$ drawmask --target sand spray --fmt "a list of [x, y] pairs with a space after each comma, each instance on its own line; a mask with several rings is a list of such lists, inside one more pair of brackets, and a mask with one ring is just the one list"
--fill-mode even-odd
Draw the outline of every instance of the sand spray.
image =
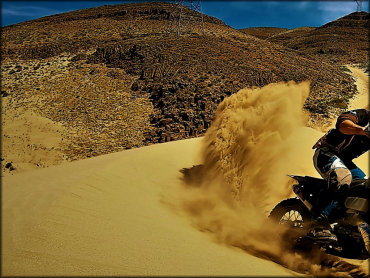
[[282, 83], [270, 84], [262, 88], [244, 89], [224, 100], [217, 109], [214, 120], [203, 139], [202, 164], [189, 169], [184, 169], [184, 187], [181, 191], [181, 206], [190, 217], [193, 224], [199, 230], [210, 233], [216, 241], [231, 246], [240, 248], [256, 256], [274, 261], [298, 272], [317, 275], [346, 276], [345, 272], [351, 270], [345, 268], [341, 271], [328, 267], [323, 267], [322, 262], [326, 259], [324, 254], [319, 253], [306, 256], [297, 253], [289, 248], [288, 232], [282, 226], [266, 221], [268, 214], [277, 203], [293, 195], [292, 188], [293, 180], [287, 174], [318, 176], [313, 166], [312, 159], [313, 154], [312, 145], [323, 135], [320, 131], [307, 127], [308, 116], [302, 108], [310, 90], [310, 82], [288, 82]]

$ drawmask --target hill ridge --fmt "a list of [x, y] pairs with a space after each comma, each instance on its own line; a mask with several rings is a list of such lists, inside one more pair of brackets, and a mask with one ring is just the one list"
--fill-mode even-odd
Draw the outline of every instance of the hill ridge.
[[[106, 5], [73, 11], [42, 17], [41, 18], [12, 25], [6, 27], [17, 25], [22, 25], [32, 23], [37, 23], [50, 21], [55, 23], [59, 22], [102, 18], [113, 18], [117, 20], [137, 19], [168, 20], [171, 15], [179, 16], [177, 14], [179, 7], [177, 4], [162, 2], [151, 2], [147, 3], [130, 3], [122, 4]], [[214, 17], [204, 14], [202, 19], [206, 22], [223, 25], [227, 25], [222, 21]], [[200, 15], [197, 11], [191, 9], [185, 5], [182, 8], [183, 15]]]
[[332, 63], [345, 65], [346, 64], [366, 64], [369, 60], [368, 56], [369, 50], [368, 41], [369, 13], [365, 12], [355, 12], [350, 14], [316, 28], [304, 30], [295, 29], [290, 33], [281, 33], [267, 38], [267, 40], [298, 51], [304, 54], [317, 57], [317, 59], [321, 59]]
[[357, 27], [361, 27], [368, 28], [370, 25], [369, 21], [370, 17], [369, 18], [369, 13], [365, 11], [361, 11], [357, 12], [354, 12], [342, 17], [338, 19], [325, 24], [319, 28], [338, 27], [351, 27], [349, 28]]

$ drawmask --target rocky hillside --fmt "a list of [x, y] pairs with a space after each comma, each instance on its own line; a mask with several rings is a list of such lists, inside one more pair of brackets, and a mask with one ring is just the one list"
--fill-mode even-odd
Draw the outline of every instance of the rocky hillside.
[[[356, 92], [353, 79], [336, 64], [313, 59], [311, 55], [296, 51], [284, 46], [260, 39], [230, 27], [214, 17], [204, 16], [204, 25], [194, 24], [192, 29], [184, 29], [179, 36], [170, 28], [178, 15], [178, 7], [168, 3], [135, 3], [100, 7], [46, 17], [40, 19], [2, 28], [2, 97], [7, 100], [2, 109], [4, 114], [26, 109], [63, 126], [65, 131], [62, 135], [63, 142], [61, 151], [68, 161], [150, 144], [193, 137], [202, 135], [209, 126], [217, 105], [226, 97], [245, 87], [260, 87], [272, 82], [311, 80], [311, 92], [304, 107], [312, 113], [312, 119], [326, 118], [346, 108], [348, 101]], [[184, 8], [185, 18], [201, 18], [192, 10]], [[12, 140], [12, 135], [8, 134], [8, 140]]]
[[369, 13], [365, 12], [355, 12], [336, 20], [328, 23], [320, 27], [311, 29], [303, 29], [302, 32], [287, 33], [287, 32], [272, 36], [266, 40], [291, 48], [304, 53], [308, 55], [315, 56], [319, 59], [324, 59], [337, 64], [365, 63], [369, 60], [368, 56], [369, 52], [369, 32], [370, 22]]
[[274, 35], [282, 33], [286, 31], [288, 31], [289, 30], [285, 28], [271, 27], [250, 27], [252, 28], [248, 28], [240, 29], [240, 31], [246, 34], [254, 36], [261, 39], [266, 39]]
[[[87, 9], [44, 17], [39, 19], [18, 24], [2, 28], [2, 39], [4, 43], [1, 49], [2, 56], [25, 59], [31, 58], [36, 59], [54, 57], [64, 52], [75, 53], [79, 51], [94, 49], [105, 44], [141, 38], [149, 36], [166, 34], [170, 26], [168, 20], [172, 19], [171, 15], [175, 15], [179, 13], [178, 9], [175, 5], [171, 5], [166, 3], [137, 3], [133, 4], [107, 5], [100, 7]], [[223, 22], [215, 18], [204, 15], [204, 22], [207, 24], [214, 24], [218, 26], [226, 26]], [[186, 9], [187, 16], [196, 18], [197, 13], [190, 9]]]
[[295, 28], [290, 30], [286, 30], [282, 32], [273, 34], [267, 38], [270, 41], [284, 45], [288, 41], [293, 40], [299, 37], [303, 37], [303, 38], [307, 35], [312, 31], [316, 29], [315, 27], [298, 27], [300, 28]]

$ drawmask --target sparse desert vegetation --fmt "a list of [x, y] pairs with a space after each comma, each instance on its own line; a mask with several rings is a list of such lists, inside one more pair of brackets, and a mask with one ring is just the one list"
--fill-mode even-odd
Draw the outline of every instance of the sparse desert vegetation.
[[[195, 137], [203, 135], [212, 122], [214, 111], [222, 100], [246, 87], [261, 87], [270, 83], [292, 80], [298, 82], [310, 80], [311, 90], [304, 107], [311, 115], [312, 121], [329, 119], [346, 109], [349, 101], [357, 92], [353, 79], [343, 67], [347, 63], [367, 64], [368, 58], [364, 46], [368, 14], [356, 13], [334, 22], [318, 28], [302, 28], [298, 30], [271, 29], [268, 37], [258, 38], [244, 30], [233, 29], [218, 19], [204, 16], [204, 29], [195, 28], [179, 35], [169, 31], [174, 5], [167, 3], [138, 3], [106, 6], [51, 16], [2, 28], [2, 90], [4, 122], [24, 110], [31, 111], [63, 127], [61, 149], [64, 160], [73, 160], [156, 143]], [[337, 45], [343, 52], [334, 51], [326, 42], [337, 40]], [[334, 29], [352, 39], [345, 41], [336, 35], [330, 36]], [[194, 15], [195, 11], [185, 8], [186, 13]], [[253, 31], [255, 36], [259, 32], [258, 28]], [[3, 160], [7, 160], [5, 149]]]

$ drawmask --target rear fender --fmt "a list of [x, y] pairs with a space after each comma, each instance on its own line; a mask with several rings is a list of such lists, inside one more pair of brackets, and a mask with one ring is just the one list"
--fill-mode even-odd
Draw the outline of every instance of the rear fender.
[[303, 182], [305, 178], [306, 177], [294, 175], [286, 175], [288, 176], [295, 180], [299, 183]]

